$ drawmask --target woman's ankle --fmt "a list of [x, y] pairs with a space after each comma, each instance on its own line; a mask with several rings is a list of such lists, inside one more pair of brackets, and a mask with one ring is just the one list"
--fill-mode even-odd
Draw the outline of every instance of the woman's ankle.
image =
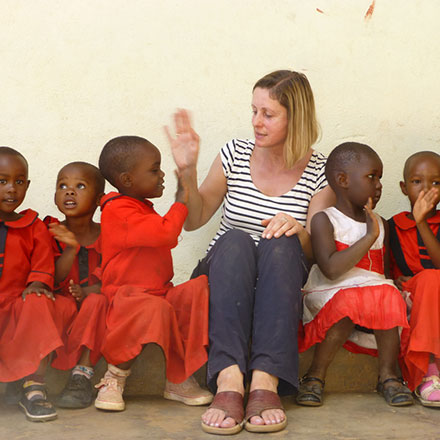
[[217, 392], [230, 391], [234, 391], [238, 392], [244, 396], [244, 380], [243, 374], [239, 369], [238, 365], [233, 365], [226, 368], [219, 372], [217, 380]]

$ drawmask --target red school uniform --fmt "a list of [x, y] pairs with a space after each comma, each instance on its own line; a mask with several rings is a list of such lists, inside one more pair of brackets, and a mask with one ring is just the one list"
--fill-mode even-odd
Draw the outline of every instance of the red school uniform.
[[[410, 389], [414, 390], [420, 383], [428, 368], [429, 358], [431, 353], [440, 359], [440, 269], [435, 269], [418, 231], [414, 220], [408, 218], [409, 212], [402, 212], [389, 219], [390, 231], [391, 265], [394, 279], [402, 275], [413, 277], [403, 285], [405, 291], [409, 292], [412, 305], [409, 323], [411, 328], [403, 330], [401, 338], [401, 368], [405, 379], [408, 383]], [[440, 211], [437, 211], [435, 216], [427, 220], [428, 225], [440, 242]]]
[[102, 289], [109, 301], [109, 308], [107, 318], [107, 330], [102, 352], [108, 362], [117, 365], [135, 358], [141, 351], [144, 344], [153, 343], [160, 345], [167, 361], [166, 376], [173, 383], [181, 383], [203, 365], [207, 360], [209, 299], [207, 277], [202, 276], [177, 286], [172, 285], [173, 271], [171, 249], [176, 246], [187, 212], [186, 206], [180, 203], [174, 203], [166, 215], [161, 217], [154, 211], [152, 203], [147, 200], [142, 201], [113, 192], [103, 197], [101, 201], [102, 270]]
[[32, 282], [42, 282], [52, 289], [53, 285], [54, 262], [50, 236], [43, 222], [37, 218], [39, 214], [29, 209], [21, 213], [22, 217], [16, 221], [0, 223], [0, 382], [7, 382], [17, 380], [35, 372], [43, 358], [56, 349], [64, 346], [60, 335], [63, 327], [63, 319], [69, 319], [68, 303], [64, 300], [56, 301], [57, 306], [62, 313], [58, 314], [55, 308], [55, 302], [44, 295], [29, 294], [24, 302], [21, 295], [26, 286]]
[[[67, 323], [63, 331], [64, 348], [57, 351], [57, 357], [51, 365], [56, 368], [65, 370], [73, 368], [77, 363], [81, 355], [83, 348], [88, 348], [90, 352], [90, 360], [94, 366], [101, 357], [101, 347], [105, 332], [105, 326], [107, 303], [105, 295], [98, 293], [91, 293], [79, 304], [69, 292], [70, 280], [84, 287], [98, 283], [101, 276], [101, 241], [99, 236], [96, 241], [90, 245], [83, 247], [78, 247], [76, 258], [68, 275], [55, 289], [57, 296], [62, 295], [69, 300], [73, 318]], [[66, 245], [52, 237], [52, 248], [56, 259], [60, 257]], [[44, 220], [44, 224], [60, 223], [58, 219], [48, 216]]]

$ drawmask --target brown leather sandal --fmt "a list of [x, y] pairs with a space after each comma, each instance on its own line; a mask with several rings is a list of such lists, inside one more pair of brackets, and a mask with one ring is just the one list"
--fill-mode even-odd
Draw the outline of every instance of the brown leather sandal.
[[287, 425], [287, 419], [285, 415], [284, 420], [277, 424], [259, 425], [250, 423], [250, 419], [255, 416], [261, 416], [263, 411], [271, 409], [280, 409], [284, 411], [284, 409], [278, 394], [268, 390], [259, 389], [252, 391], [249, 395], [246, 410], [245, 421], [245, 429], [250, 432], [276, 432], [284, 429]]
[[208, 425], [202, 421], [201, 426], [203, 431], [208, 433], [220, 435], [230, 435], [239, 433], [242, 429], [244, 420], [243, 419], [244, 414], [243, 401], [243, 397], [239, 392], [231, 391], [227, 391], [223, 392], [220, 392], [216, 394], [212, 403], [208, 409], [212, 408], [222, 410], [225, 414], [225, 418], [231, 417], [236, 421], [236, 425], [228, 428], [216, 427]]

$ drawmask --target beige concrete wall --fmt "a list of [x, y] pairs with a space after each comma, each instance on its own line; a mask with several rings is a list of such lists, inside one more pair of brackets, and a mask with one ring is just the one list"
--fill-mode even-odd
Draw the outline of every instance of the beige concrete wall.
[[[174, 199], [173, 165], [162, 128], [177, 106], [193, 110], [196, 127], [201, 137], [200, 176], [204, 176], [222, 144], [231, 138], [253, 136], [250, 121], [251, 86], [263, 74], [279, 68], [292, 68], [306, 73], [314, 89], [323, 136], [315, 148], [327, 153], [341, 141], [352, 139], [371, 144], [383, 158], [385, 166], [383, 197], [377, 210], [386, 217], [408, 206], [397, 188], [404, 160], [412, 152], [423, 149], [439, 150], [440, 126], [438, 73], [440, 68], [438, 19], [440, 15], [440, 2], [433, 0], [376, 0], [371, 14], [372, 0], [214, 0], [0, 0], [0, 144], [12, 146], [25, 154], [30, 163], [31, 186], [24, 207], [33, 207], [43, 215], [57, 213], [52, 201], [56, 172], [65, 163], [79, 159], [96, 163], [101, 148], [107, 140], [116, 135], [135, 134], [147, 137], [162, 150], [167, 185], [163, 198], [157, 201], [158, 212], [164, 213]], [[218, 218], [197, 232], [185, 234], [175, 253], [176, 282], [184, 280], [216, 230]]]

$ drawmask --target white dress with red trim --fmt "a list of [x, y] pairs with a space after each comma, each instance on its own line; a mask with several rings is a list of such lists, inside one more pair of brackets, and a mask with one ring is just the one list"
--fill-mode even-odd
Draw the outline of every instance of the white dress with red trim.
[[[391, 280], [386, 279], [384, 275], [384, 227], [381, 217], [375, 214], [379, 223], [380, 229], [379, 236], [365, 256], [351, 269], [335, 280], [329, 280], [315, 263], [311, 269], [308, 280], [303, 289], [304, 313], [303, 311], [304, 338], [300, 343], [300, 350], [303, 351], [315, 344], [323, 341], [328, 330], [335, 324], [345, 317], [350, 318], [357, 326], [350, 336], [344, 347], [351, 351], [377, 355], [377, 345], [372, 330], [379, 329], [383, 330], [398, 327], [408, 327], [405, 302]], [[361, 239], [366, 233], [366, 223], [357, 222], [344, 214], [333, 206], [324, 210], [333, 226], [335, 243], [338, 251], [348, 248]]]

